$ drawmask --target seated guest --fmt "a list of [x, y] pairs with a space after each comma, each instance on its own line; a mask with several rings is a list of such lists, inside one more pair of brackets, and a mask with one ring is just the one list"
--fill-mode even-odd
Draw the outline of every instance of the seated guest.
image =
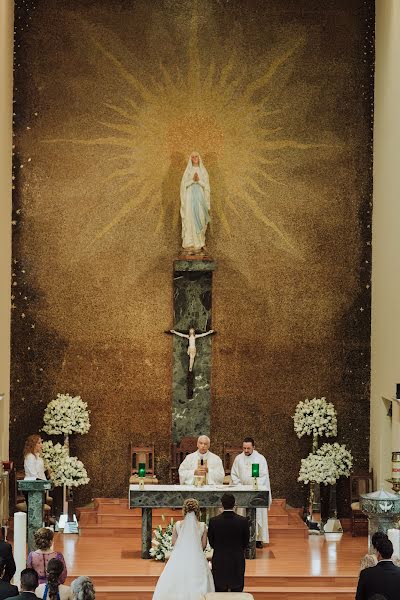
[[37, 573], [34, 569], [28, 568], [21, 571], [20, 580], [20, 586], [21, 590], [19, 594], [8, 598], [8, 600], [39, 600], [35, 594], [35, 590], [38, 585], [38, 577]]
[[37, 550], [29, 552], [27, 562], [27, 566], [35, 569], [39, 577], [39, 583], [47, 583], [47, 566], [50, 560], [51, 559], [55, 558], [62, 562], [63, 566], [63, 570], [59, 578], [59, 583], [64, 583], [67, 576], [67, 569], [63, 555], [59, 552], [54, 551], [53, 546], [53, 541], [54, 535], [53, 531], [47, 528], [40, 528], [35, 532], [34, 537], [35, 543]]
[[5, 528], [1, 526], [0, 531], [0, 560], [3, 559], [5, 565], [4, 570], [4, 574], [2, 577], [3, 581], [10, 582], [15, 573], [16, 569], [15, 562], [13, 557], [12, 548], [11, 544], [5, 541]]
[[64, 563], [57, 559], [54, 558], [49, 560], [47, 567], [47, 584], [41, 583], [36, 589], [36, 596], [45, 600], [72, 600], [72, 592], [70, 587], [59, 583], [59, 581], [64, 569]]
[[86, 576], [81, 576], [76, 579], [72, 581], [71, 586], [73, 600], [95, 600], [95, 592], [93, 584], [90, 578]]
[[12, 596], [18, 595], [18, 588], [15, 586], [10, 584], [8, 581], [4, 580], [4, 575], [6, 568], [6, 562], [4, 558], [0, 557], [0, 600], [3, 600]]
[[[388, 539], [388, 536], [384, 532], [378, 531], [372, 535], [371, 542], [371, 548], [369, 549], [369, 553], [363, 556], [360, 562], [360, 570], [367, 568], [372, 567], [376, 565], [378, 561], [377, 556], [376, 545], [377, 539]], [[400, 566], [400, 557], [393, 554], [391, 558], [393, 562], [396, 566]]]
[[374, 546], [376, 550], [378, 563], [374, 566], [361, 571], [359, 578], [356, 595], [356, 600], [370, 600], [374, 594], [382, 595], [387, 600], [398, 600], [400, 587], [400, 567], [395, 566], [391, 559], [393, 552], [393, 545], [386, 535], [381, 535], [374, 539]]

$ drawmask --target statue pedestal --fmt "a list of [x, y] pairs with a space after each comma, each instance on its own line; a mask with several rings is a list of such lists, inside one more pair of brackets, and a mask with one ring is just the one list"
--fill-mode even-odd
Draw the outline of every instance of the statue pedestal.
[[18, 482], [18, 489], [23, 492], [28, 494], [27, 519], [28, 543], [28, 552], [35, 549], [34, 536], [35, 531], [43, 526], [43, 516], [44, 492], [52, 489], [52, 484], [50, 481], [38, 480], [22, 480]]
[[[197, 436], [201, 434], [210, 435], [211, 376], [211, 349], [212, 345], [211, 336], [196, 339], [196, 354], [193, 371], [189, 373], [189, 357], [187, 352], [188, 344], [186, 339], [173, 336], [172, 431], [173, 442], [178, 443], [184, 436]], [[212, 274], [217, 264], [209, 256], [183, 255], [174, 262], [173, 287], [173, 328], [178, 331], [187, 333], [190, 327], [194, 328], [197, 333], [203, 333], [211, 329], [212, 293]]]
[[372, 535], [379, 530], [387, 534], [389, 529], [395, 528], [395, 524], [400, 520], [400, 495], [395, 494], [382, 490], [360, 496], [360, 507], [363, 513], [367, 515], [368, 519], [368, 524], [369, 543], [370, 545]]

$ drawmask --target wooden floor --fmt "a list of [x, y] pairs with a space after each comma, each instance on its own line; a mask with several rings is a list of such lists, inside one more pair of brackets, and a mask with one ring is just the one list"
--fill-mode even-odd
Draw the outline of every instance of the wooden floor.
[[[298, 531], [271, 529], [271, 545], [257, 551], [257, 559], [246, 563], [245, 591], [251, 592], [256, 600], [302, 600], [316, 598], [327, 600], [353, 600], [358, 577], [360, 557], [367, 552], [367, 536], [353, 538], [346, 532], [340, 542], [327, 542], [323, 536], [309, 536], [299, 535]], [[126, 529], [115, 527], [115, 523], [107, 523], [92, 529], [83, 528], [81, 535], [56, 535], [55, 547], [64, 554], [68, 569], [68, 581], [79, 575], [87, 575], [93, 578], [96, 589], [96, 597], [101, 600], [150, 600], [158, 577], [162, 571], [164, 565], [152, 560], [143, 560], [140, 556], [140, 528], [135, 526]]]

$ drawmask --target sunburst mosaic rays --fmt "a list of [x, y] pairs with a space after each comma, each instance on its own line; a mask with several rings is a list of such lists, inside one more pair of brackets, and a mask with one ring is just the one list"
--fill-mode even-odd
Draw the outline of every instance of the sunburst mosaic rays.
[[[233, 214], [239, 219], [244, 212], [249, 213], [273, 233], [277, 243], [288, 252], [300, 256], [289, 234], [268, 216], [268, 203], [272, 187], [285, 185], [285, 181], [273, 175], [272, 166], [279, 160], [277, 154], [288, 149], [302, 151], [324, 144], [303, 142], [286, 136], [283, 128], [275, 125], [275, 116], [284, 109], [278, 107], [268, 108], [268, 92], [279, 72], [293, 57], [303, 44], [303, 39], [294, 40], [290, 46], [272, 59], [262, 74], [252, 79], [241, 69], [238, 54], [233, 47], [229, 55], [201, 61], [198, 46], [199, 17], [194, 13], [191, 19], [185, 61], [169, 68], [164, 64], [153, 65], [151, 76], [140, 77], [137, 70], [128, 67], [105, 43], [92, 33], [88, 38], [98, 56], [120, 78], [120, 96], [106, 105], [109, 117], [99, 122], [105, 134], [97, 137], [56, 139], [46, 141], [105, 147], [109, 150], [110, 161], [105, 167], [105, 180], [117, 182], [118, 194], [123, 200], [87, 245], [100, 242], [115, 228], [139, 209], [154, 212], [157, 230], [161, 227], [167, 213], [173, 208], [174, 221], [171, 225], [175, 227], [179, 218], [179, 188], [175, 194], [162, 194], [162, 187], [171, 166], [171, 156], [182, 157], [182, 174], [190, 152], [196, 150], [200, 152], [210, 173], [212, 197], [212, 210], [222, 227], [230, 233]], [[212, 179], [213, 168], [218, 172], [218, 178]]]

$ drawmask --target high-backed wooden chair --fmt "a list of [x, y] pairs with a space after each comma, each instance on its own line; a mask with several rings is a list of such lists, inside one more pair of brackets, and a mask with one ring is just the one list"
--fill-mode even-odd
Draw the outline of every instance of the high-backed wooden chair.
[[366, 532], [368, 527], [368, 517], [360, 510], [360, 495], [372, 492], [373, 486], [373, 471], [368, 472], [367, 470], [354, 472], [350, 477], [350, 491], [351, 513], [351, 528], [352, 536], [355, 537], [357, 533], [357, 526], [362, 524], [363, 531]]
[[171, 455], [171, 479], [173, 484], [179, 484], [179, 475], [178, 470], [180, 465], [188, 454], [195, 452], [197, 448], [197, 437], [186, 436], [178, 443], [172, 444]]
[[230, 474], [233, 463], [236, 457], [237, 456], [242, 453], [243, 450], [241, 446], [234, 446], [230, 444], [225, 442], [223, 448], [223, 464], [226, 476]]
[[131, 443], [130, 448], [130, 483], [138, 483], [139, 465], [141, 464], [145, 464], [145, 473], [144, 482], [147, 484], [153, 483], [157, 485], [158, 481], [155, 474], [155, 447], [154, 443], [149, 446], [137, 446]]
[[242, 447], [238, 446], [234, 446], [229, 443], [225, 442], [223, 446], [223, 464], [225, 473], [224, 484], [231, 484], [231, 479], [230, 475], [232, 466], [235, 459], [242, 451]]

